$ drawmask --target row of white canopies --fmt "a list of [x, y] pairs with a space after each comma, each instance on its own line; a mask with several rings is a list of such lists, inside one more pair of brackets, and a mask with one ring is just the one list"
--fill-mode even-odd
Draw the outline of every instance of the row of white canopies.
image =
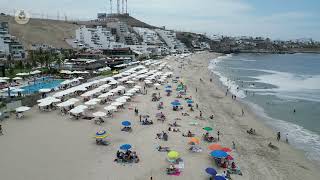
[[[81, 97], [87, 98], [91, 99], [83, 104], [85, 105], [79, 105], [68, 111], [73, 114], [78, 114], [86, 110], [89, 106], [93, 106], [105, 99], [116, 94], [120, 91], [126, 90], [124, 86], [118, 86], [113, 89], [109, 90], [110, 86], [116, 86], [120, 82], [124, 82], [128, 84], [135, 83], [134, 81], [138, 80], [137, 77], [140, 79], [153, 80], [161, 79], [164, 80], [168, 76], [172, 75], [172, 72], [168, 72], [164, 73], [157, 70], [148, 70], [144, 65], [140, 65], [118, 74], [113, 76], [95, 80], [78, 85], [56, 93], [51, 97], [49, 97], [39, 100], [39, 106], [46, 106], [50, 105], [54, 103], [58, 107], [67, 107], [73, 105], [79, 101], [79, 99], [73, 98], [63, 102], [59, 98], [70, 95], [76, 92], [79, 92]], [[122, 96], [114, 100], [110, 105], [103, 108], [108, 111], [112, 111], [117, 109], [117, 107], [123, 105], [129, 99], [137, 92], [141, 89], [141, 86], [135, 86], [129, 90]], [[69, 80], [69, 83], [77, 81], [80, 79], [75, 79], [73, 80]], [[165, 64], [158, 63], [164, 68]], [[159, 83], [155, 83], [156, 86], [160, 85]], [[88, 91], [89, 88], [93, 90]], [[97, 98], [92, 98], [94, 96]], [[94, 87], [94, 89], [91, 88]]]

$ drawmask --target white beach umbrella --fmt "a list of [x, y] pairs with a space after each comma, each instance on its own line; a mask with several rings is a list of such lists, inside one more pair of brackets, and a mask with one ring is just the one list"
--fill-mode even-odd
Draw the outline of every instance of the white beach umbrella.
[[122, 102], [123, 103], [127, 102], [126, 99], [122, 98], [118, 98], [114, 101], [118, 102]]
[[22, 80], [22, 78], [20, 77], [14, 77], [13, 80]]
[[89, 106], [95, 105], [99, 102], [93, 101], [88, 101], [83, 104], [87, 105], [91, 105]]
[[31, 74], [28, 73], [19, 73], [15, 75], [19, 76], [27, 76]]
[[154, 86], [161, 86], [161, 84], [157, 83], [155, 83]]
[[139, 89], [141, 89], [141, 86], [136, 85], [135, 87], [134, 85], [134, 88]]
[[66, 101], [61, 103], [60, 103], [55, 106], [60, 107], [67, 107], [72, 105], [76, 103], [72, 101]]
[[111, 85], [115, 85], [119, 83], [116, 81], [111, 81], [111, 82], [107, 84]]
[[92, 114], [94, 117], [102, 117], [106, 116], [106, 113], [104, 112], [99, 111]]
[[133, 96], [133, 94], [131, 93], [125, 93], [124, 96]]
[[76, 98], [72, 98], [67, 101], [73, 102], [77, 102], [80, 101], [80, 100]]
[[126, 81], [127, 84], [134, 84], [136, 82], [132, 81]]
[[115, 107], [120, 106], [124, 104], [124, 102], [114, 102], [110, 104], [112, 105], [110, 106], [117, 106]]
[[101, 95], [97, 97], [99, 98], [106, 98], [113, 95], [113, 93], [109, 92], [107, 93], [101, 94]]
[[17, 113], [18, 112], [24, 112], [30, 110], [31, 108], [26, 106], [22, 106], [20, 107], [19, 107], [15, 109]]
[[117, 89], [120, 90], [124, 90], [126, 88], [123, 86], [118, 86]]
[[2, 79], [0, 79], [0, 83], [6, 83], [7, 81], [8, 80]]
[[7, 77], [0, 77], [0, 79], [5, 80], [9, 80], [11, 78]]
[[130, 99], [130, 97], [128, 96], [123, 96], [119, 98], [126, 99]]
[[110, 105], [110, 106], [105, 107], [104, 109], [108, 111], [112, 111], [117, 110], [117, 107], [113, 106]]
[[52, 104], [52, 102], [46, 101], [44, 102], [40, 102], [42, 103], [38, 104], [39, 107], [43, 107], [48, 106]]
[[51, 91], [51, 89], [45, 88], [43, 89], [39, 89], [39, 92], [42, 93], [47, 93]]
[[69, 111], [69, 112], [73, 114], [79, 114], [85, 111], [83, 110], [85, 109], [81, 109], [77, 108], [78, 109], [75, 108]]

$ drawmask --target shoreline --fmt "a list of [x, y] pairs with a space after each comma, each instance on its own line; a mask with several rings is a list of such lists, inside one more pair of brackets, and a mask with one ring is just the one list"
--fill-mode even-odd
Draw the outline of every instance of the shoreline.
[[[279, 131], [284, 130], [276, 127], [275, 123], [276, 123], [280, 124], [285, 123], [291, 126], [298, 126], [302, 128], [311, 133], [315, 133], [299, 125], [285, 121], [280, 119], [276, 119], [267, 114], [261, 106], [252, 102], [249, 101], [243, 98], [237, 98], [241, 106], [243, 106], [249, 111], [256, 116], [256, 119], [272, 130], [274, 132], [274, 136], [276, 136], [276, 132]], [[320, 164], [320, 163], [319, 159], [313, 159], [306, 154], [310, 152], [302, 148], [297, 147], [297, 143], [296, 145], [290, 143], [290, 139], [294, 138], [294, 136], [291, 137], [289, 137], [289, 145], [293, 148], [297, 150], [302, 152], [306, 159], [311, 161], [314, 165], [319, 166]], [[220, 78], [220, 73], [219, 75], [212, 71], [214, 70], [209, 68], [208, 66], [209, 72], [210, 73], [212, 73], [212, 76], [215, 83], [219, 86], [221, 91], [224, 91], [227, 87], [227, 85], [223, 84], [219, 78]], [[221, 54], [223, 55], [218, 57], [222, 57], [220, 61], [224, 61], [223, 57], [227, 57], [229, 55], [227, 54]], [[210, 67], [211, 61], [217, 60], [217, 58], [209, 60], [209, 65]], [[281, 137], [285, 137], [283, 133]], [[228, 92], [232, 93], [232, 90]]]
[[[288, 169], [300, 169], [294, 166], [306, 167], [312, 169], [313, 173], [317, 174], [317, 170], [315, 162], [310, 160], [305, 156], [304, 151], [298, 149], [284, 142], [276, 142], [276, 132], [272, 128], [262, 121], [260, 116], [256, 114], [251, 107], [240, 100], [234, 101], [228, 96], [227, 100], [220, 105], [223, 109], [227, 109], [226, 105], [235, 104], [231, 107], [232, 111], [228, 112], [232, 119], [238, 120], [234, 123], [238, 125], [238, 130], [243, 132], [240, 133], [245, 136], [245, 140], [255, 141], [259, 148], [264, 149], [268, 148], [266, 143], [271, 142], [277, 146], [282, 150], [280, 151], [290, 152], [287, 157], [280, 157], [281, 152], [279, 152], [278, 157], [279, 158], [281, 163], [270, 162], [276, 166], [281, 166], [286, 163], [287, 160], [292, 162], [291, 158], [296, 160], [295, 165], [289, 166]], [[221, 87], [222, 83], [220, 82], [219, 77], [209, 70], [209, 65], [211, 60], [224, 54], [220, 54], [210, 53], [209, 56], [215, 56], [212, 58], [202, 59], [204, 63], [202, 71], [204, 75], [200, 77], [207, 79], [206, 82], [212, 75], [213, 81], [212, 83], [214, 87], [210, 90], [217, 92], [210, 92], [214, 94], [213, 97], [219, 97], [216, 99], [226, 99], [224, 93], [223, 87]], [[257, 129], [259, 134], [259, 138], [248, 135], [245, 131], [251, 128]], [[285, 179], [299, 179], [298, 177], [294, 177], [294, 175], [287, 172], [281, 172], [284, 176], [282, 177]], [[268, 152], [269, 151], [262, 153], [268, 157], [275, 156], [274, 152]], [[242, 108], [245, 112], [245, 120], [240, 117]], [[318, 175], [311, 177], [304, 179], [317, 179]], [[273, 160], [271, 161], [280, 161], [273, 158], [276, 157], [272, 157]], [[232, 139], [228, 138], [229, 143], [231, 143]], [[301, 162], [305, 165], [297, 165]], [[244, 151], [239, 153], [240, 157]], [[214, 112], [214, 108], [210, 109]], [[263, 140], [264, 144], [260, 142]], [[260, 153], [257, 151], [256, 155]], [[273, 178], [276, 179], [282, 179], [280, 178]], [[236, 110], [238, 112], [233, 112]], [[288, 176], [292, 178], [288, 178]]]

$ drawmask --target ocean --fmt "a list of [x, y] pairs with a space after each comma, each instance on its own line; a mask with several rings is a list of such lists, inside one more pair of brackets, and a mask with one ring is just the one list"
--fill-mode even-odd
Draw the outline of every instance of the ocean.
[[297, 148], [305, 151], [308, 158], [320, 162], [320, 54], [231, 54], [219, 57], [215, 59], [211, 60], [209, 67], [217, 76], [224, 87], [228, 87], [229, 91], [246, 103], [250, 105], [257, 114], [261, 116], [265, 123], [277, 131], [281, 132], [283, 136], [288, 135], [289, 143]]

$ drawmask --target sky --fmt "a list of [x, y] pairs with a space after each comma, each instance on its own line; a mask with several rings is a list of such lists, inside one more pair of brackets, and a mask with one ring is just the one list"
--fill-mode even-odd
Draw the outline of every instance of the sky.
[[[128, 0], [128, 12], [134, 17], [155, 26], [165, 26], [169, 29], [201, 33], [237, 36], [245, 35], [248, 36], [255, 36], [270, 37], [273, 39], [281, 39], [285, 40], [289, 39], [308, 38], [312, 38], [316, 40], [320, 40], [320, 0]], [[23, 9], [30, 13], [33, 17], [37, 16], [40, 17], [48, 15], [53, 18], [57, 18], [58, 14], [61, 19], [65, 14], [70, 19], [91, 19], [96, 17], [97, 12], [110, 12], [110, 5], [109, 0], [0, 0], [0, 12], [13, 13], [15, 9]], [[113, 10], [116, 8], [115, 4], [116, 0], [114, 0]]]

